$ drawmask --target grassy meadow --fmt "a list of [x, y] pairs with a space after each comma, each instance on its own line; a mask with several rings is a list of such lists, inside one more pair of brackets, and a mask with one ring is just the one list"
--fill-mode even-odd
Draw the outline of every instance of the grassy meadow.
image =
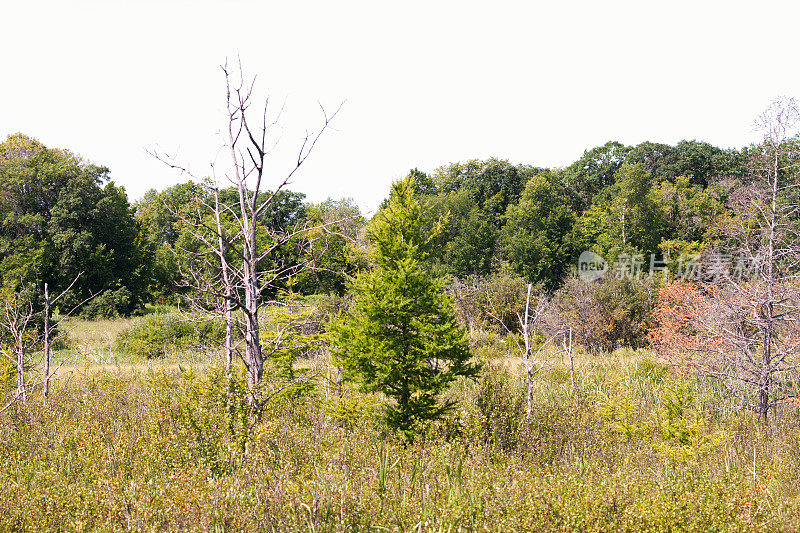
[[[578, 354], [575, 363], [576, 386], [573, 391], [566, 361], [556, 357], [537, 378], [531, 417], [526, 419], [525, 384], [501, 337], [483, 332], [472, 337], [473, 351], [485, 364], [478, 380], [458, 382], [447, 394], [457, 406], [409, 445], [386, 431], [381, 419], [381, 398], [356, 392], [349, 385], [337, 396], [334, 371], [323, 357], [300, 362], [316, 376], [307, 383], [287, 389], [269, 400], [260, 423], [251, 426], [243, 393], [245, 380], [240, 370], [229, 379], [217, 354], [184, 347], [168, 349], [155, 358], [125, 351], [122, 332], [147, 318], [73, 323], [70, 338], [57, 357], [61, 365], [53, 393], [46, 402], [36, 392], [26, 405], [14, 404], [0, 416], [0, 531], [585, 531], [792, 531], [800, 528], [800, 410], [790, 406], [772, 413], [769, 426], [759, 427], [752, 413], [737, 410], [713, 384], [692, 380], [659, 363], [656, 353], [621, 349], [609, 354]], [[265, 392], [279, 390], [285, 378], [278, 368], [266, 367]]]

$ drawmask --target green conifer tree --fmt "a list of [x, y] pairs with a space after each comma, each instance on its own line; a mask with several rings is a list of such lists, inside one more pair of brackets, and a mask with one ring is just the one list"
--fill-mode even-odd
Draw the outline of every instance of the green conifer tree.
[[475, 376], [479, 366], [471, 362], [466, 335], [457, 325], [451, 299], [445, 294], [443, 281], [433, 278], [427, 273], [424, 262], [430, 251], [432, 241], [445, 223], [442, 219], [432, 233], [420, 203], [414, 196], [413, 177], [394, 183], [388, 205], [376, 215], [367, 232], [374, 247], [374, 269], [360, 275], [352, 282], [351, 289], [355, 299], [352, 311], [334, 325], [335, 344], [334, 361], [344, 369], [345, 377], [356, 378], [364, 391], [384, 393], [391, 401], [387, 409], [387, 423], [413, 440], [415, 431], [421, 422], [438, 418], [452, 407], [452, 402], [442, 402], [438, 396], [457, 376]]

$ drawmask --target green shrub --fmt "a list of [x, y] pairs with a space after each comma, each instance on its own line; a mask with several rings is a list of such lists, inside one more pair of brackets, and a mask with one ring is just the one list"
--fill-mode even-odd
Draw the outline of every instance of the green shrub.
[[224, 367], [216, 365], [199, 374], [191, 370], [181, 370], [186, 384], [180, 399], [180, 406], [178, 412], [179, 424], [186, 429], [186, 446], [189, 453], [195, 457], [216, 476], [234, 471], [243, 459], [252, 436], [253, 425], [249, 421], [250, 409], [247, 400], [246, 378], [242, 366], [227, 376]]
[[499, 333], [490, 332], [475, 332], [470, 337], [470, 349], [477, 359], [481, 361], [488, 361], [498, 358], [504, 358], [508, 357], [510, 349], [516, 351], [516, 346], [513, 338], [507, 335], [502, 337]]
[[355, 392], [344, 396], [331, 398], [325, 402], [328, 415], [346, 428], [353, 428], [367, 421], [371, 422], [377, 419], [378, 405], [373, 394], [363, 394]]
[[119, 333], [117, 340], [119, 346], [124, 352], [146, 356], [150, 358], [164, 355], [172, 350], [184, 349], [203, 350], [214, 349], [220, 346], [224, 341], [224, 323], [220, 320], [209, 320], [195, 321], [175, 313], [148, 315], [137, 321], [127, 328]]
[[117, 290], [107, 290], [83, 305], [80, 312], [80, 316], [86, 319], [109, 318], [114, 318], [124, 316], [128, 316], [133, 312], [132, 301], [132, 295], [127, 287], [122, 287]]

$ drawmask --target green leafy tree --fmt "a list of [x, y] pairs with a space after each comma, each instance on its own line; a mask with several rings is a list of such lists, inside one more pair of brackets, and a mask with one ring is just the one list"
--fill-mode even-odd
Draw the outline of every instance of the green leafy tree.
[[148, 243], [154, 249], [153, 271], [148, 290], [155, 300], [163, 302], [175, 302], [176, 292], [179, 292], [180, 272], [176, 246], [185, 225], [185, 220], [196, 221], [198, 217], [197, 210], [197, 201], [210, 201], [207, 190], [203, 186], [192, 181], [188, 181], [170, 187], [160, 192], [154, 189], [148, 190], [142, 199], [135, 203], [136, 217], [146, 234]]
[[[21, 134], [14, 134], [0, 144], [0, 274], [5, 288], [16, 289], [19, 284], [46, 281], [54, 293], [71, 287], [61, 304], [67, 309], [93, 295], [100, 295], [92, 304], [81, 309], [84, 315], [106, 315], [129, 314], [139, 308], [150, 297], [147, 289], [152, 262], [152, 252], [135, 217], [124, 190], [109, 182], [109, 169], [87, 163], [67, 150], [49, 149], [36, 140]], [[78, 283], [71, 284], [82, 271]]]
[[569, 192], [571, 204], [579, 211], [588, 207], [592, 202], [596, 194], [606, 187], [614, 182], [616, 172], [624, 163], [630, 148], [616, 141], [609, 141], [605, 145], [585, 151], [582, 157], [576, 161], [562, 172], [562, 181]]
[[552, 288], [558, 284], [574, 262], [580, 252], [578, 244], [572, 236], [576, 215], [570, 206], [566, 204], [566, 192], [552, 177], [540, 175], [533, 178], [529, 181], [519, 203], [509, 206], [504, 238], [506, 256], [514, 270], [531, 282], [543, 282], [547, 288]]
[[494, 266], [499, 231], [486, 218], [483, 213], [477, 206], [473, 206], [466, 218], [462, 219], [457, 235], [447, 244], [444, 255], [443, 262], [449, 266], [449, 270], [456, 275], [475, 274], [488, 274]]
[[319, 204], [310, 204], [306, 206], [309, 228], [305, 235], [309, 243], [302, 259], [308, 267], [298, 275], [297, 284], [299, 291], [304, 294], [323, 292], [342, 296], [346, 291], [346, 281], [348, 276], [354, 275], [361, 266], [358, 255], [355, 251], [360, 233], [366, 223], [357, 205], [349, 198], [336, 201], [331, 199]]
[[463, 189], [431, 198], [427, 201], [428, 220], [431, 228], [435, 226], [440, 216], [447, 216], [448, 226], [434, 238], [434, 253], [431, 258], [434, 272], [462, 277], [475, 274], [486, 275], [491, 271], [495, 258], [499, 231], [491, 219], [471, 197], [468, 190]]
[[511, 164], [507, 161], [493, 158], [486, 160], [471, 160], [464, 163], [455, 163], [437, 169], [431, 178], [438, 193], [450, 193], [458, 191], [466, 191], [473, 202], [479, 206], [490, 218], [493, 223], [498, 223], [509, 204], [518, 200], [529, 178], [536, 173], [544, 170], [522, 165], [516, 166]]
[[430, 209], [434, 223], [438, 215], [447, 215], [449, 222], [448, 226], [436, 239], [435, 251], [432, 255], [433, 271], [462, 277], [475, 274], [486, 275], [499, 267], [502, 259], [500, 255], [500, 237], [506, 211], [509, 205], [518, 202], [527, 181], [536, 173], [545, 171], [524, 165], [512, 165], [508, 161], [491, 158], [487, 160], [475, 160], [447, 165], [437, 169], [428, 179], [433, 185], [420, 187], [415, 179], [416, 192], [423, 191]]
[[617, 173], [617, 181], [598, 195], [595, 203], [582, 214], [576, 225], [576, 234], [580, 235], [580, 240], [611, 263], [615, 262], [621, 255], [641, 255], [646, 258], [657, 251], [664, 231], [663, 214], [651, 185], [651, 176], [642, 164], [630, 165], [624, 164]]
[[674, 147], [664, 144], [648, 142], [644, 142], [636, 146], [628, 153], [625, 162], [629, 164], [642, 164], [651, 175], [654, 183], [665, 181], [673, 181], [679, 176], [689, 176], [692, 183], [706, 187], [716, 178], [731, 176], [741, 176], [745, 173], [744, 162], [739, 151], [734, 149], [724, 150], [705, 142], [684, 140], [677, 143]]
[[698, 185], [692, 185], [690, 176], [677, 176], [673, 182], [665, 181], [653, 189], [654, 199], [659, 205], [666, 235], [670, 239], [678, 239], [686, 241], [699, 241], [703, 239], [710, 228], [714, 226], [718, 217], [724, 213], [726, 198], [720, 186], [711, 186], [704, 189]]
[[414, 431], [422, 422], [437, 418], [452, 407], [452, 402], [441, 402], [439, 394], [459, 376], [475, 376], [479, 367], [470, 361], [467, 338], [456, 322], [452, 302], [445, 292], [443, 282], [428, 275], [423, 262], [429, 254], [435, 232], [427, 231], [426, 217], [421, 204], [413, 195], [414, 180], [410, 177], [394, 184], [388, 206], [378, 213], [368, 229], [368, 235], [374, 246], [374, 270], [357, 276], [351, 288], [355, 298], [351, 313], [333, 325], [335, 343], [334, 358], [349, 377], [357, 378], [363, 390], [384, 393], [392, 400], [387, 412], [387, 421], [390, 426], [403, 432], [409, 440], [414, 439]]
[[135, 203], [136, 213], [137, 218], [145, 228], [149, 236], [156, 244], [174, 246], [178, 239], [183, 225], [183, 218], [196, 219], [197, 215], [196, 199], [210, 201], [209, 194], [205, 187], [191, 180], [187, 182], [174, 185], [160, 192], [155, 189], [151, 189], [146, 192], [142, 199]]
[[82, 272], [80, 283], [74, 286], [70, 295], [65, 296], [65, 305], [73, 305], [95, 294], [99, 295], [88, 305], [84, 306], [81, 313], [87, 317], [127, 315], [142, 307], [149, 296], [147, 292], [152, 268], [152, 251], [147, 245], [146, 239], [135, 219], [133, 210], [123, 189], [109, 182], [103, 188], [89, 180], [73, 179], [61, 190], [58, 201], [51, 211], [48, 232], [51, 244], [50, 255], [52, 274], [47, 278], [54, 280], [58, 287], [65, 287]]

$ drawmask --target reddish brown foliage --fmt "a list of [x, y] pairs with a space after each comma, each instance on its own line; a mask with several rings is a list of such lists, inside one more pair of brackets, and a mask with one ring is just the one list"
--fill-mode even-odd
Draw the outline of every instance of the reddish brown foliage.
[[651, 345], [658, 350], [661, 356], [672, 364], [696, 371], [706, 365], [704, 354], [719, 353], [723, 346], [723, 341], [705, 326], [708, 318], [716, 314], [715, 307], [722, 295], [712, 289], [702, 290], [697, 285], [684, 281], [679, 281], [665, 285], [659, 290], [658, 301], [653, 314], [654, 325], [648, 333], [648, 339]]

